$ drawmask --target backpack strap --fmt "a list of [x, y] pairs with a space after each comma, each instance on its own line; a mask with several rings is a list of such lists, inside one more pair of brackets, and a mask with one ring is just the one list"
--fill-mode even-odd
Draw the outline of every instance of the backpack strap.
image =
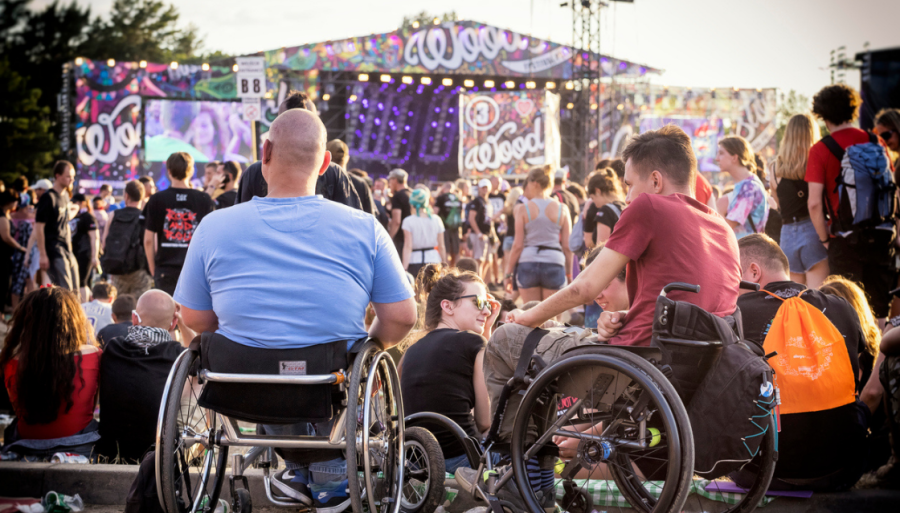
[[527, 370], [530, 364], [533, 355], [540, 341], [545, 335], [549, 333], [546, 329], [535, 328], [526, 336], [513, 378], [517, 383], [521, 383], [524, 379]]
[[867, 130], [867, 134], [871, 143], [877, 145], [875, 146], [880, 146], [879, 137], [873, 133]]
[[823, 143], [837, 159], [840, 163], [842, 161], [845, 153], [845, 151], [835, 140], [831, 135], [829, 135], [821, 139]]

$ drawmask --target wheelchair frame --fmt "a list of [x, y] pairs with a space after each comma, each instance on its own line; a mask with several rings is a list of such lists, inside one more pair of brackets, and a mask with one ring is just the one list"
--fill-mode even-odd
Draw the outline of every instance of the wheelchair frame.
[[[353, 496], [353, 484], [358, 478], [360, 451], [365, 482], [359, 483], [360, 495], [365, 496], [371, 512], [384, 511], [400, 513], [405, 466], [402, 459], [405, 452], [403, 404], [396, 366], [388, 353], [380, 350], [370, 338], [358, 353], [350, 369], [363, 371], [366, 359], [370, 359], [364, 382], [352, 372], [348, 383], [346, 371], [320, 375], [284, 376], [280, 375], [216, 373], [203, 368], [195, 374], [188, 372], [184, 383], [174, 384], [175, 378], [186, 359], [197, 359], [200, 353], [190, 349], [183, 351], [173, 364], [163, 392], [156, 433], [155, 473], [158, 499], [164, 510], [167, 510], [163, 481], [164, 427], [171, 396], [176, 393], [180, 402], [181, 393], [172, 386], [184, 386], [195, 378], [198, 385], [207, 382], [256, 384], [305, 385], [339, 385], [344, 397], [344, 405], [337, 417], [328, 436], [314, 436], [242, 435], [235, 418], [204, 408], [207, 430], [201, 433], [176, 428], [176, 436], [188, 448], [200, 443], [206, 450], [212, 447], [252, 447], [249, 453], [232, 455], [232, 473], [229, 480], [235, 499], [234, 479], [241, 479], [244, 489], [248, 489], [244, 472], [256, 459], [275, 448], [294, 449], [329, 449], [346, 451], [353, 509], [361, 513], [362, 498]], [[390, 484], [392, 491], [395, 485], [397, 497], [388, 497], [382, 500], [381, 508], [376, 507], [376, 499], [366, 483], [375, 483], [370, 449], [379, 448], [390, 452], [389, 443], [381, 442], [382, 447], [370, 447], [378, 441], [369, 440], [368, 427], [352, 448], [348, 442], [348, 420], [357, 414], [359, 398], [350, 398], [346, 388], [365, 386], [362, 404], [362, 426], [371, 426], [372, 402], [376, 377], [383, 373], [390, 398], [389, 407], [397, 413], [390, 419], [395, 422], [397, 453], [394, 458], [398, 464], [385, 475], [386, 480], [391, 472], [397, 474]], [[202, 466], [198, 492], [191, 505], [186, 505], [191, 512], [202, 511], [201, 501], [210, 485], [209, 479], [215, 453], [207, 450]], [[264, 465], [264, 481], [268, 500], [278, 506], [304, 507], [299, 503], [282, 501], [272, 496], [268, 465]], [[216, 470], [214, 487], [218, 488], [227, 471], [224, 467]], [[358, 436], [359, 422], [353, 422], [355, 427]], [[358, 462], [351, 463], [351, 454]]]

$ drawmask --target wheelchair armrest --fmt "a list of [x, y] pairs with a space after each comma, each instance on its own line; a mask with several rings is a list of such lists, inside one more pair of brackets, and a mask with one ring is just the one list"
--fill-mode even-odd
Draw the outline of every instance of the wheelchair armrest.
[[723, 345], [721, 341], [702, 341], [688, 340], [676, 338], [659, 337], [658, 341], [664, 344], [684, 347], [711, 348], [720, 347]]
[[477, 468], [481, 458], [482, 451], [480, 445], [474, 440], [457, 424], [452, 420], [444, 415], [432, 412], [419, 412], [405, 417], [405, 423], [407, 427], [418, 426], [427, 428], [428, 425], [436, 425], [441, 427], [452, 433], [460, 444], [464, 449], [470, 464], [470, 468]]

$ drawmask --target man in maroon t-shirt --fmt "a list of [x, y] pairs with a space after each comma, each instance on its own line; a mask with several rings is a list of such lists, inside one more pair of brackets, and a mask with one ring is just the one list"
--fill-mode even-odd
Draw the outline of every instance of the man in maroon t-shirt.
[[[860, 283], [869, 297], [870, 304], [882, 327], [890, 309], [890, 292], [897, 282], [893, 248], [894, 230], [873, 229], [844, 236], [833, 235], [824, 212], [836, 212], [839, 202], [837, 180], [842, 165], [821, 139], [810, 148], [805, 179], [809, 185], [808, 205], [810, 216], [820, 240], [828, 250], [828, 261], [831, 274], [839, 275]], [[852, 125], [858, 114], [861, 99], [855, 90], [843, 84], [836, 84], [824, 87], [813, 97], [813, 113], [823, 120], [832, 138], [843, 149], [870, 141], [868, 133]], [[879, 138], [879, 142], [886, 147], [884, 141]]]
[[691, 191], [696, 179], [696, 159], [691, 148], [690, 138], [678, 127], [668, 125], [658, 130], [647, 132], [634, 138], [622, 154], [627, 166], [624, 179], [629, 189], [626, 200], [628, 204], [605, 247], [594, 261], [571, 284], [529, 311], [514, 316], [511, 322], [532, 326], [537, 326], [570, 308], [587, 303], [596, 296], [627, 266], [627, 284], [632, 307], [627, 311], [602, 313], [597, 325], [600, 338], [619, 345], [649, 345], [656, 299], [665, 285], [676, 281], [701, 285], [699, 294], [675, 291], [667, 297], [696, 304], [709, 312], [722, 317], [735, 312], [741, 274], [737, 240], [727, 223], [711, 209], [694, 199]]

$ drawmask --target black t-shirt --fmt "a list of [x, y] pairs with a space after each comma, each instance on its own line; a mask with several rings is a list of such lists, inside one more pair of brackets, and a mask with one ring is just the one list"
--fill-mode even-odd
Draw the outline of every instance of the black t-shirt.
[[403, 220], [411, 215], [411, 207], [409, 199], [410, 189], [404, 189], [397, 192], [395, 192], [391, 198], [391, 218], [393, 218], [393, 211], [399, 209], [400, 213], [400, 219], [401, 225], [393, 239], [396, 248], [399, 254], [402, 254], [404, 242], [404, 236], [402, 226]]
[[371, 190], [366, 180], [358, 176], [348, 173], [347, 176], [351, 181], [352, 185], [360, 201], [360, 210], [371, 214], [376, 215], [374, 198]]
[[189, 244], [197, 227], [204, 217], [215, 209], [215, 204], [210, 196], [203, 192], [191, 189], [168, 188], [151, 196], [146, 207], [146, 230], [157, 233], [157, 243], [155, 263], [157, 267], [182, 268]]
[[237, 189], [233, 189], [230, 191], [224, 192], [215, 199], [216, 207], [218, 209], [222, 209], [234, 206], [237, 196]]
[[573, 225], [579, 212], [579, 205], [578, 200], [569, 190], [561, 189], [552, 193], [551, 197], [555, 198], [568, 207]]
[[[316, 194], [322, 195], [326, 199], [357, 209], [361, 209], [359, 197], [354, 189], [348, 173], [335, 163], [331, 163], [323, 174], [318, 177], [316, 184]], [[236, 203], [248, 202], [255, 196], [266, 197], [268, 192], [267, 183], [261, 172], [261, 162], [257, 161], [249, 166], [240, 178]]]
[[127, 321], [107, 325], [97, 333], [97, 340], [99, 343], [101, 348], [104, 348], [112, 339], [127, 336], [129, 327], [133, 325], [129, 318]]
[[128, 343], [122, 338], [114, 338], [106, 344], [100, 366], [99, 404], [100, 408], [100, 440], [98, 444], [98, 453], [112, 458], [117, 455], [128, 460], [139, 460], [145, 451], [154, 443], [158, 411], [166, 381], [174, 361], [184, 349], [178, 342], [164, 342], [144, 349]]
[[69, 204], [69, 198], [67, 193], [60, 194], [56, 190], [51, 188], [41, 196], [37, 206], [35, 221], [44, 224], [45, 249], [49, 258], [61, 256], [63, 249], [71, 252], [68, 208]]
[[457, 229], [463, 224], [463, 203], [459, 197], [454, 193], [445, 193], [439, 195], [436, 199], [435, 205], [437, 214], [441, 219], [444, 224], [446, 230]]
[[[865, 426], [860, 417], [859, 401], [835, 409], [813, 412], [781, 415], [782, 430], [779, 434], [779, 460], [775, 472], [775, 477], [789, 479], [811, 479], [824, 476], [843, 468], [855, 465], [859, 458], [864, 457]], [[811, 290], [802, 294], [802, 299], [823, 312], [844, 337], [857, 386], [858, 393], [865, 382], [858, 380], [861, 355], [865, 353], [865, 344], [857, 314], [843, 298], [822, 293], [817, 290]], [[745, 338], [761, 347], [776, 314], [783, 302], [761, 291], [741, 295], [737, 303], [742, 315]], [[807, 287], [790, 281], [769, 283], [764, 289], [786, 299], [795, 296]]]
[[584, 233], [593, 233], [593, 239], [595, 244], [597, 241], [596, 227], [598, 223], [609, 227], [611, 233], [621, 215], [622, 211], [625, 207], [625, 203], [617, 200], [605, 205], [599, 209], [591, 202], [585, 215], [583, 226]]
[[482, 234], [489, 235], [491, 234], [493, 225], [491, 218], [493, 214], [493, 210], [489, 202], [480, 196], [477, 196], [470, 204], [471, 211], [475, 211], [475, 220], [479, 230]]
[[[456, 423], [469, 435], [480, 439], [472, 411], [475, 405], [475, 395], [473, 377], [476, 356], [485, 346], [486, 340], [478, 334], [450, 329], [436, 329], [411, 346], [406, 352], [402, 361], [401, 388], [406, 415], [421, 412], [433, 412], [445, 415]], [[446, 459], [464, 454], [464, 449], [457, 443], [454, 434], [441, 430], [434, 430], [434, 434], [439, 442]]]
[[70, 233], [71, 231], [73, 253], [77, 256], [90, 256], [91, 249], [89, 231], [97, 231], [97, 223], [94, 215], [86, 211], [81, 213], [69, 222]]

